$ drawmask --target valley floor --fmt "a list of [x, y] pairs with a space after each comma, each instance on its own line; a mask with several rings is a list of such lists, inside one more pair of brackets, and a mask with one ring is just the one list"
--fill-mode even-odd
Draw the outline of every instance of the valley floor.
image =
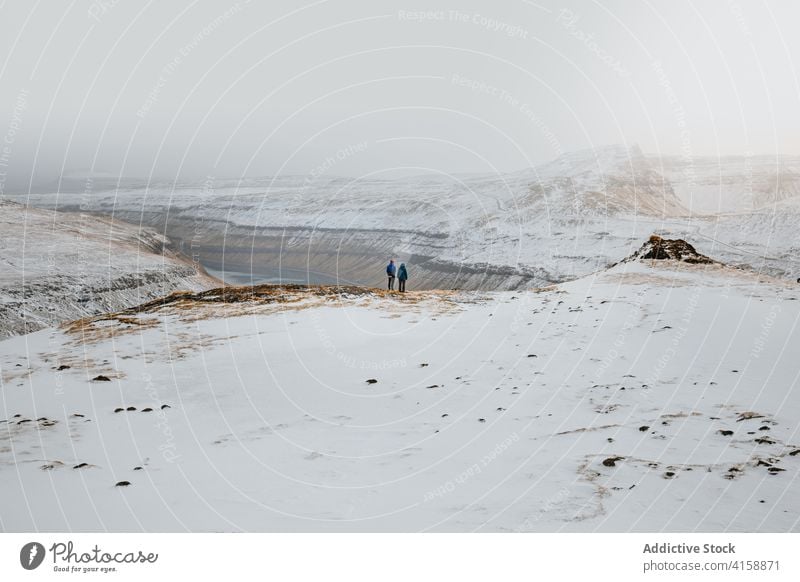
[[0, 341], [0, 492], [0, 530], [166, 531], [800, 531], [800, 398], [796, 349], [800, 291], [794, 286], [720, 265], [687, 265], [659, 260], [659, 265], [626, 262], [589, 277], [542, 290], [494, 293], [419, 292], [401, 296], [379, 291], [278, 289], [253, 298], [206, 293]]

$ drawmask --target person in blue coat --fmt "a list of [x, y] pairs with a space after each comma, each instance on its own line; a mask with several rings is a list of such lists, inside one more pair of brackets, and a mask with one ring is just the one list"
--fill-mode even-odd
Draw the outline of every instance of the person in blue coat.
[[386, 268], [386, 273], [388, 277], [388, 290], [394, 290], [394, 282], [396, 275], [397, 268], [395, 264], [393, 258], [389, 263]]
[[406, 267], [404, 263], [401, 263], [398, 272], [399, 292], [405, 292], [405, 288], [407, 279], [408, 279], [408, 275]]

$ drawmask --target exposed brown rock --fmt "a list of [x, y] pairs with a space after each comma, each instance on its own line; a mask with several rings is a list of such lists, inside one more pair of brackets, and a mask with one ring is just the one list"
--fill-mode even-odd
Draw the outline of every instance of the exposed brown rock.
[[627, 260], [673, 260], [693, 264], [715, 264], [717, 262], [708, 257], [697, 252], [695, 248], [689, 243], [682, 239], [665, 239], [653, 234], [645, 244]]

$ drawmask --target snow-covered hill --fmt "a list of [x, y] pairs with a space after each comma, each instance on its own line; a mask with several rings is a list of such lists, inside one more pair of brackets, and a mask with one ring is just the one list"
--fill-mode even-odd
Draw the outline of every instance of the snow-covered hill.
[[777, 202], [800, 196], [800, 156], [753, 156], [697, 157], [690, 158], [666, 156], [648, 158], [655, 169], [669, 181], [684, 206], [695, 214], [710, 214], [753, 211], [771, 207]]
[[[637, 148], [614, 147], [571, 153], [540, 167], [512, 174], [467, 176], [424, 176], [399, 180], [294, 176], [196, 184], [152, 184], [142, 188], [129, 181], [120, 187], [103, 191], [93, 182], [81, 192], [72, 182], [60, 193], [25, 196], [31, 205], [75, 211], [81, 208], [152, 226], [198, 249], [206, 264], [214, 269], [250, 272], [268, 267], [328, 273], [349, 281], [378, 286], [382, 279], [381, 263], [389, 255], [413, 264], [416, 288], [509, 289], [558, 281], [592, 272], [630, 251], [630, 244], [651, 232], [665, 217], [686, 213], [670, 188]], [[581, 246], [592, 246], [591, 252], [573, 252]], [[638, 221], [649, 223], [638, 230]]]
[[412, 286], [418, 289], [519, 289], [582, 277], [607, 266], [634, 251], [642, 239], [654, 233], [693, 239], [702, 253], [793, 280], [800, 276], [795, 232], [800, 225], [795, 182], [800, 162], [794, 158], [678, 158], [647, 156], [636, 147], [610, 146], [565, 154], [549, 163], [512, 174], [449, 176], [429, 175], [393, 180], [373, 176], [355, 179], [325, 176], [294, 176], [199, 183], [140, 183], [128, 179], [115, 187], [92, 179], [81, 189], [72, 177], [59, 193], [31, 194], [23, 199], [31, 205], [73, 211], [84, 209], [151, 226], [198, 254], [205, 265], [215, 270], [251, 274], [254, 280], [291, 279], [352, 282], [381, 286], [383, 262], [391, 256], [413, 267]]
[[167, 239], [150, 230], [100, 217], [56, 212], [29, 208], [0, 199], [0, 338], [31, 331], [88, 315], [125, 308], [179, 289], [203, 289], [219, 284], [199, 267], [166, 248]]
[[0, 342], [3, 399], [0, 414], [0, 523], [5, 531], [57, 530], [456, 531], [798, 531], [800, 524], [800, 397], [795, 352], [800, 293], [795, 286], [723, 265], [649, 260], [624, 262], [580, 280], [538, 290], [496, 293], [416, 292], [401, 296], [355, 288], [255, 288], [179, 295], [132, 310]]

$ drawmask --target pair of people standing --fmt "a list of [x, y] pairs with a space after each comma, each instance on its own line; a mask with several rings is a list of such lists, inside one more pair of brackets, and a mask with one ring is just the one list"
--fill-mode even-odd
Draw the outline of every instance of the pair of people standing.
[[394, 290], [394, 282], [397, 277], [399, 284], [399, 292], [405, 292], [405, 287], [408, 276], [407, 270], [405, 264], [401, 263], [398, 270], [394, 261], [392, 258], [386, 268], [386, 273], [388, 277], [388, 290]]

